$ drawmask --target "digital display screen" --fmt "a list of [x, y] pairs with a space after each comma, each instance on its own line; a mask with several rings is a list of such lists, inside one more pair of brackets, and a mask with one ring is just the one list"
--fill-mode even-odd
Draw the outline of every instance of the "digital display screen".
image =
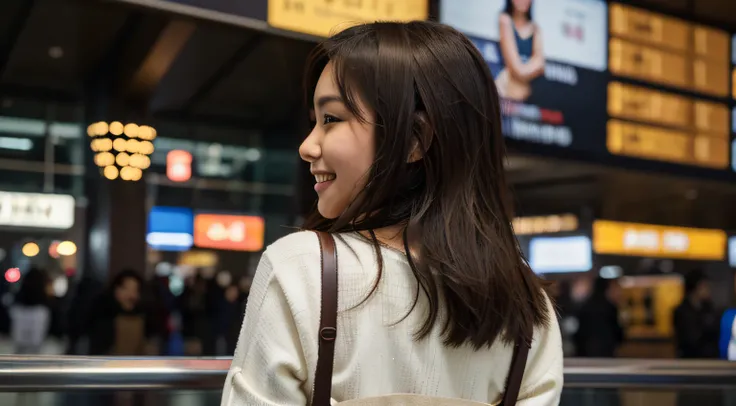
[[570, 236], [568, 237], [538, 237], [530, 239], [529, 248], [529, 264], [534, 272], [538, 274], [551, 273], [586, 272], [592, 268], [592, 246], [590, 238], [586, 236]]
[[162, 251], [185, 251], [191, 248], [193, 244], [194, 219], [192, 210], [187, 208], [177, 207], [170, 207], [156, 206], [150, 210], [148, 220], [148, 227], [146, 241], [151, 248]]
[[[445, 0], [440, 3], [440, 20], [466, 34], [478, 48], [489, 66], [502, 99], [503, 124], [504, 134], [512, 139], [589, 151], [603, 151], [604, 147], [607, 75], [607, 6], [603, 0], [530, 0], [520, 2], [511, 0], [465, 0], [461, 2]], [[526, 21], [512, 20], [511, 14], [526, 16]]]
[[728, 245], [729, 259], [729, 263], [731, 267], [736, 267], [736, 237], [730, 237], [729, 240]]

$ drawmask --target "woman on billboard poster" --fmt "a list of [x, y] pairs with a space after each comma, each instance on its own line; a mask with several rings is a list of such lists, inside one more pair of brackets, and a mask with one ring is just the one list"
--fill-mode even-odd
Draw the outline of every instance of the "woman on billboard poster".
[[516, 101], [525, 101], [531, 94], [531, 81], [544, 73], [545, 63], [542, 41], [542, 33], [538, 25], [532, 21], [531, 16], [532, 0], [506, 0], [506, 5], [499, 17], [500, 48], [505, 63], [505, 67], [496, 78], [496, 84], [500, 97]]

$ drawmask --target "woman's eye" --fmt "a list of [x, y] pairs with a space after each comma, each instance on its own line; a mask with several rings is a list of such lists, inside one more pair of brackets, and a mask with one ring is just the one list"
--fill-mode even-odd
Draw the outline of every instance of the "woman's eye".
[[325, 125], [340, 122], [341, 120], [334, 116], [327, 114], [326, 113], [323, 117], [323, 125]]

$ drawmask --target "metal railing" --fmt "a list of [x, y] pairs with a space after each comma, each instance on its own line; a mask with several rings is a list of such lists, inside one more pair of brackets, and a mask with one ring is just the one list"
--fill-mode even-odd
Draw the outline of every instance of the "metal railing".
[[[0, 356], [0, 392], [95, 390], [129, 390], [134, 391], [157, 390], [219, 390], [223, 385], [231, 360], [226, 358], [193, 359], [189, 358], [114, 358], [80, 357], [16, 356]], [[633, 388], [666, 389], [681, 388], [714, 389], [736, 386], [736, 367], [731, 363], [718, 361], [642, 360], [565, 359], [565, 386], [575, 388]]]

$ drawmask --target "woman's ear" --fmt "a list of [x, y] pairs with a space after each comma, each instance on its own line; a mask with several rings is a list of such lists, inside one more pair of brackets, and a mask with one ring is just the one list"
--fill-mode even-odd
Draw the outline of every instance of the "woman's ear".
[[434, 132], [427, 115], [424, 111], [419, 111], [414, 114], [413, 135], [412, 147], [408, 159], [408, 163], [413, 163], [422, 159], [429, 148], [431, 144]]

